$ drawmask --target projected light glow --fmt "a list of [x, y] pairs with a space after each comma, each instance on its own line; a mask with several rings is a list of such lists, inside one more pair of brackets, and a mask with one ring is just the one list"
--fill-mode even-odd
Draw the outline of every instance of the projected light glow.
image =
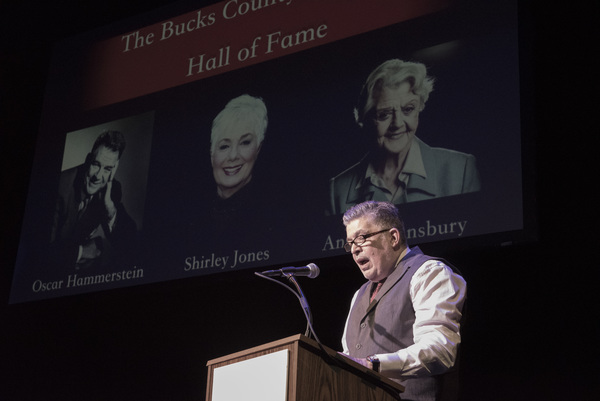
[[[165, 7], [150, 25], [140, 26], [132, 19], [59, 43], [49, 80], [11, 296], [13, 303], [251, 268], [291, 265], [295, 262], [343, 255], [346, 238], [338, 207], [332, 207], [332, 198], [344, 204], [379, 196], [376, 190], [364, 193], [365, 185], [386, 186], [377, 180], [378, 152], [373, 146], [374, 125], [397, 124], [412, 113], [414, 127], [407, 130], [420, 149], [411, 145], [402, 184], [388, 195], [400, 205], [410, 245], [480, 237], [491, 234], [521, 232], [525, 228], [520, 113], [518, 41], [515, 2], [501, 2], [493, 16], [455, 1], [373, 0], [302, 2], [298, 1], [262, 2], [229, 0], [172, 16]], [[368, 109], [361, 127], [354, 121], [361, 91], [371, 71], [393, 58], [423, 64], [434, 86], [425, 103], [409, 91], [387, 93], [394, 106], [378, 108], [376, 119]], [[248, 105], [237, 106], [222, 126], [241, 130], [224, 136], [218, 163], [210, 149], [213, 122], [231, 100], [246, 96], [263, 101], [268, 123], [260, 140]], [[121, 131], [127, 144], [117, 163], [102, 159], [92, 146], [103, 130]], [[79, 180], [90, 173], [93, 162], [111, 171], [96, 196], [84, 193]], [[383, 134], [380, 150], [403, 153], [399, 134]], [[408, 99], [426, 107], [408, 108]], [[454, 162], [459, 159], [465, 164], [461, 171]], [[228, 185], [237, 185], [235, 191], [223, 190]], [[434, 181], [442, 183], [438, 190], [431, 186]], [[334, 176], [346, 179], [332, 184]]]

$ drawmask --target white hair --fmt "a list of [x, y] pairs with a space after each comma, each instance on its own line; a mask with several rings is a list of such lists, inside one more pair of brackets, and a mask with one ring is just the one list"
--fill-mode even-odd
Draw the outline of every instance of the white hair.
[[230, 124], [242, 120], [247, 121], [252, 123], [254, 128], [254, 133], [257, 137], [258, 143], [261, 144], [264, 139], [265, 134], [268, 123], [267, 110], [265, 103], [261, 98], [244, 94], [229, 101], [223, 110], [213, 120], [211, 132], [211, 143], [210, 152], [212, 156], [215, 146], [215, 139], [220, 136], [223, 131], [225, 131]]

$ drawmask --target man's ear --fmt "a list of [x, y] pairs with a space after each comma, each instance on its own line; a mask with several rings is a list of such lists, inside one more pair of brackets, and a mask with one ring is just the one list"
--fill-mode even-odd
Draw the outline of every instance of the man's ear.
[[400, 233], [398, 229], [396, 228], [392, 228], [391, 230], [390, 228], [390, 233], [392, 236], [392, 244], [394, 247], [401, 246], [402, 246]]

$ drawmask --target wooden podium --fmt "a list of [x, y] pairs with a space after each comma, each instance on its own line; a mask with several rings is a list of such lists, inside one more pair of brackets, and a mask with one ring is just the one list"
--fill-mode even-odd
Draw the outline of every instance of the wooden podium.
[[299, 334], [209, 361], [207, 361], [208, 377], [206, 401], [377, 401], [400, 400], [399, 394], [404, 389], [401, 385], [372, 371], [326, 347], [322, 348], [313, 340]]

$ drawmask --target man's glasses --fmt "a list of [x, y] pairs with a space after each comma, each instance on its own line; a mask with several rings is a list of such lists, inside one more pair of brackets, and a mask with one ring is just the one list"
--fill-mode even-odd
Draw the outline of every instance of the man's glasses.
[[377, 232], [372, 233], [364, 234], [358, 236], [352, 240], [347, 242], [344, 244], [344, 248], [347, 252], [351, 252], [351, 248], [353, 244], [359, 246], [363, 245], [366, 241], [369, 238], [373, 236], [390, 230], [392, 228], [388, 228]]

